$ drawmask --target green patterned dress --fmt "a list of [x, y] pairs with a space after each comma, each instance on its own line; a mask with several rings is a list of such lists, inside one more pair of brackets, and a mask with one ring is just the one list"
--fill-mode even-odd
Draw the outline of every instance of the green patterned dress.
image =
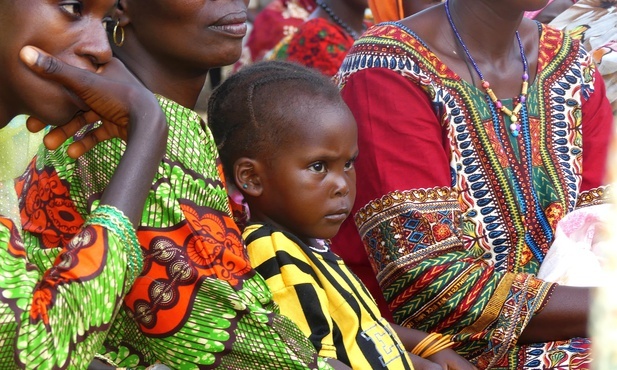
[[[251, 267], [245, 254], [244, 244], [231, 212], [216, 148], [210, 132], [198, 114], [162, 97], [157, 97], [168, 118], [170, 128], [166, 154], [153, 181], [137, 234], [143, 255], [143, 270], [126, 296], [122, 308], [111, 324], [107, 338], [99, 350], [111, 363], [124, 367], [137, 368], [157, 362], [179, 369], [210, 368], [244, 369], [284, 369], [329, 368], [316, 354], [311, 344], [290, 320], [280, 315], [265, 282]], [[51, 264], [58, 252], [71, 238], [82, 222], [97, 204], [117, 165], [125, 147], [121, 140], [111, 140], [100, 144], [76, 161], [66, 155], [66, 144], [56, 151], [43, 153], [18, 183], [25, 242], [28, 258], [42, 268]], [[59, 202], [36, 202], [30, 194], [38, 188], [48, 188], [60, 183], [66, 190]]]
[[[83, 368], [95, 354], [102, 344], [109, 329], [109, 325], [122, 305], [122, 300], [142, 267], [141, 255], [132, 225], [122, 214], [113, 207], [102, 206], [93, 211], [78, 234], [68, 242], [65, 248], [57, 249], [58, 258], [41, 270], [27, 260], [25, 248], [18, 230], [8, 218], [0, 218], [0, 258], [2, 265], [0, 272], [0, 369], [22, 369]], [[52, 198], [54, 190], [48, 192]]]

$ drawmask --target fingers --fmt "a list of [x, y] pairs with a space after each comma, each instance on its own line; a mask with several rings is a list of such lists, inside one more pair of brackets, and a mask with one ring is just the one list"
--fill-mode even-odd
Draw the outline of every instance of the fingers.
[[75, 67], [69, 65], [33, 46], [25, 46], [20, 51], [20, 58], [29, 68], [42, 77], [58, 82], [76, 92], [80, 97], [84, 98], [83, 93], [88, 90], [87, 87], [91, 84], [95, 74], [91, 72]]
[[47, 126], [45, 123], [38, 119], [32, 116], [28, 117], [26, 122], [26, 126], [29, 131], [34, 133], [38, 132], [42, 130]]
[[[109, 68], [113, 76], [109, 77], [69, 65], [37, 48], [30, 46], [25, 46], [20, 51], [20, 58], [31, 70], [43, 78], [58, 82], [70, 90], [93, 110], [103, 117], [117, 124], [127, 125], [130, 108], [129, 103], [132, 99], [136, 86], [143, 90], [141, 96], [146, 96], [144, 87], [136, 84], [134, 78], [119, 61], [115, 61], [116, 65]], [[122, 72], [126, 77], [122, 81]], [[149, 97], [155, 102], [155, 98]], [[104, 71], [105, 67], [100, 69]]]
[[67, 153], [70, 158], [76, 159], [94, 147], [99, 141], [95, 135], [90, 133], [81, 139], [70, 144], [67, 150]]
[[[44, 141], [45, 146], [50, 150], [54, 150], [56, 149], [69, 138], [74, 136], [77, 132], [87, 125], [99, 120], [99, 116], [95, 112], [90, 111], [75, 117], [65, 125], [57, 127], [52, 130], [45, 136]], [[29, 117], [27, 123], [29, 130], [38, 128], [45, 125], [42, 121], [32, 117]]]

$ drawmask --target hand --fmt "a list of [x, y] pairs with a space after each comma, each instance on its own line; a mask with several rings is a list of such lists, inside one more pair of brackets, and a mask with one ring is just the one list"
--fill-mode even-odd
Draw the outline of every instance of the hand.
[[[84, 102], [85, 107], [92, 109], [75, 118], [67, 125], [53, 131], [45, 140], [46, 145], [53, 150], [83, 126], [98, 119], [102, 119], [103, 125], [79, 141], [70, 145], [68, 153], [73, 158], [79, 157], [99, 142], [114, 137], [118, 137], [127, 140], [127, 146], [112, 178], [101, 197], [101, 204], [105, 204], [118, 208], [129, 218], [134, 225], [139, 225], [144, 204], [150, 187], [166, 148], [168, 128], [165, 116], [153, 94], [137, 81], [118, 60], [113, 60], [95, 73], [71, 66], [31, 46], [25, 46], [20, 52], [20, 59], [41, 77], [60, 83]], [[43, 123], [33, 118], [28, 123], [29, 128], [35, 130], [44, 127]]]
[[448, 348], [443, 350], [442, 350], [431, 356], [428, 359], [435, 363], [440, 365], [440, 369], [457, 370], [477, 370], [477, 368], [461, 356], [457, 354], [454, 350]]
[[[100, 120], [103, 124], [78, 141], [69, 146], [68, 155], [73, 158], [77, 158], [101, 141], [116, 137], [128, 141], [134, 131], [141, 130], [146, 132], [157, 128], [151, 126], [159, 122], [165, 122], [157, 119], [160, 112], [160, 108], [155, 98], [124, 66], [121, 62], [115, 59], [103, 66], [95, 73], [90, 72], [67, 64], [34, 47], [26, 46], [20, 52], [21, 59], [36, 73], [42, 77], [62, 84], [80, 98], [92, 110], [80, 114], [65, 125], [55, 128], [45, 137], [44, 142], [47, 148], [55, 149], [84, 126]], [[47, 124], [32, 116], [27, 123], [28, 129], [35, 132], [44, 128]], [[138, 128], [140, 122], [148, 123], [148, 127]], [[151, 119], [147, 119], [148, 112], [154, 112]], [[141, 119], [135, 119], [137, 115]]]
[[427, 359], [425, 359], [419, 356], [409, 353], [408, 354], [412, 362], [414, 369], [415, 370], [443, 370], [443, 368], [438, 364]]

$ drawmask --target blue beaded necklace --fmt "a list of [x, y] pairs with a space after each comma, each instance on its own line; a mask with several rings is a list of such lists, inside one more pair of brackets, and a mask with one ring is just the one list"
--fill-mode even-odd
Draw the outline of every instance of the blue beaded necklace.
[[462, 39], [452, 19], [449, 6], [450, 0], [446, 0], [445, 7], [447, 17], [451, 27], [459, 43], [463, 49], [467, 57], [472, 64], [481, 81], [481, 85], [485, 90], [490, 100], [498, 110], [510, 117], [511, 122], [510, 129], [513, 136], [517, 137], [520, 133], [521, 127], [520, 121], [518, 115], [526, 101], [526, 97], [528, 89], [528, 81], [529, 77], [528, 72], [528, 64], [520, 37], [519, 32], [516, 30], [516, 37], [519, 47], [521, 57], [523, 64], [522, 86], [517, 105], [511, 110], [504, 106], [502, 102], [497, 98], [490, 86], [489, 82], [484, 79], [484, 77], [479, 68]]

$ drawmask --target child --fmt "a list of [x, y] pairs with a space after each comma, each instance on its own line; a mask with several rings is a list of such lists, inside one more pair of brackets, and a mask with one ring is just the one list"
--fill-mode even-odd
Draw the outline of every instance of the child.
[[[373, 299], [360, 281], [330, 249], [327, 240], [335, 235], [350, 211], [355, 197], [355, 177], [354, 160], [358, 154], [356, 124], [353, 116], [341, 99], [337, 89], [326, 77], [298, 65], [278, 61], [258, 63], [232, 76], [213, 93], [208, 106], [209, 123], [218, 146], [226, 175], [244, 196], [250, 211], [249, 223], [244, 232], [250, 261], [266, 280], [282, 313], [296, 322], [313, 343], [321, 356], [357, 369], [413, 369], [406, 348], [450, 368], [473, 369], [472, 365], [450, 349], [449, 337], [425, 333], [392, 325], [382, 318]], [[416, 368], [441, 367], [418, 356], [411, 356]], [[418, 346], [423, 337], [428, 339]]]

